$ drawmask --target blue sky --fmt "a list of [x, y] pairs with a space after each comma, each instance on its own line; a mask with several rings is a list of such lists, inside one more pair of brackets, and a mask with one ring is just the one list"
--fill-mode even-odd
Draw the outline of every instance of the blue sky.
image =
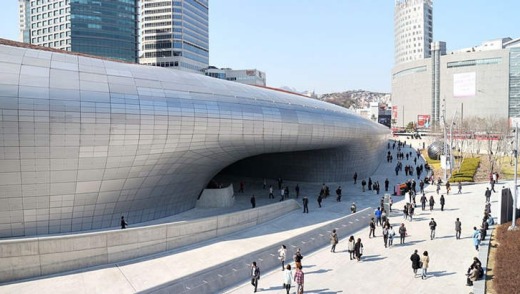
[[[236, 69], [255, 68], [266, 72], [268, 86], [276, 87], [287, 86], [300, 90], [314, 90], [319, 94], [356, 89], [386, 92], [391, 92], [391, 71], [393, 64], [393, 0], [210, 0], [210, 64], [219, 67], [230, 67]], [[434, 26], [434, 40], [447, 42], [448, 51], [477, 45], [486, 40], [504, 37], [520, 38], [520, 0], [439, 0], [434, 2], [433, 14]], [[18, 36], [18, 0], [3, 0], [0, 16], [0, 38], [16, 40]]]

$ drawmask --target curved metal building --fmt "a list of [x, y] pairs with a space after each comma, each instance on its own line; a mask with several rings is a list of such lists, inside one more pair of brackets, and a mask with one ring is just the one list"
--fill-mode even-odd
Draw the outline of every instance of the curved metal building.
[[334, 181], [350, 179], [355, 170], [361, 176], [368, 175], [377, 167], [389, 134], [388, 129], [341, 107], [291, 94], [225, 81], [175, 70], [111, 61], [84, 56], [34, 48], [25, 48], [20, 44], [8, 45], [0, 43], [0, 237], [7, 237], [69, 232], [117, 226], [122, 214], [134, 223], [165, 217], [193, 208], [201, 191], [212, 178], [224, 168], [255, 176], [313, 181]]

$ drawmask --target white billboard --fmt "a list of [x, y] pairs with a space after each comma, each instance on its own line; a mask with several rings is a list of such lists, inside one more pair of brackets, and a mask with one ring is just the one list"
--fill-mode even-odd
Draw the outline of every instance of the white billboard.
[[466, 97], [475, 96], [476, 92], [476, 72], [468, 72], [466, 73], [458, 73], [453, 75], [453, 97]]

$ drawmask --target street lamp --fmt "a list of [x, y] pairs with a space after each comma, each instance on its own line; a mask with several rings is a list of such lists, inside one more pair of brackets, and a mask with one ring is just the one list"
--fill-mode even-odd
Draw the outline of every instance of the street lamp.
[[517, 184], [517, 180], [518, 158], [518, 123], [515, 123], [515, 147], [514, 154], [515, 160], [514, 181], [514, 193], [513, 204], [512, 225], [507, 229], [511, 231], [518, 229], [516, 225], [516, 221], [517, 199], [518, 193]]

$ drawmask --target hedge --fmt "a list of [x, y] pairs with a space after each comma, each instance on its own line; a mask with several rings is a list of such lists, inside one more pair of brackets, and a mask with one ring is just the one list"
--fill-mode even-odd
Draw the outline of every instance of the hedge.
[[453, 173], [449, 180], [449, 182], [474, 182], [474, 176], [476, 173], [480, 163], [480, 158], [465, 158], [462, 163], [460, 169], [456, 172]]

